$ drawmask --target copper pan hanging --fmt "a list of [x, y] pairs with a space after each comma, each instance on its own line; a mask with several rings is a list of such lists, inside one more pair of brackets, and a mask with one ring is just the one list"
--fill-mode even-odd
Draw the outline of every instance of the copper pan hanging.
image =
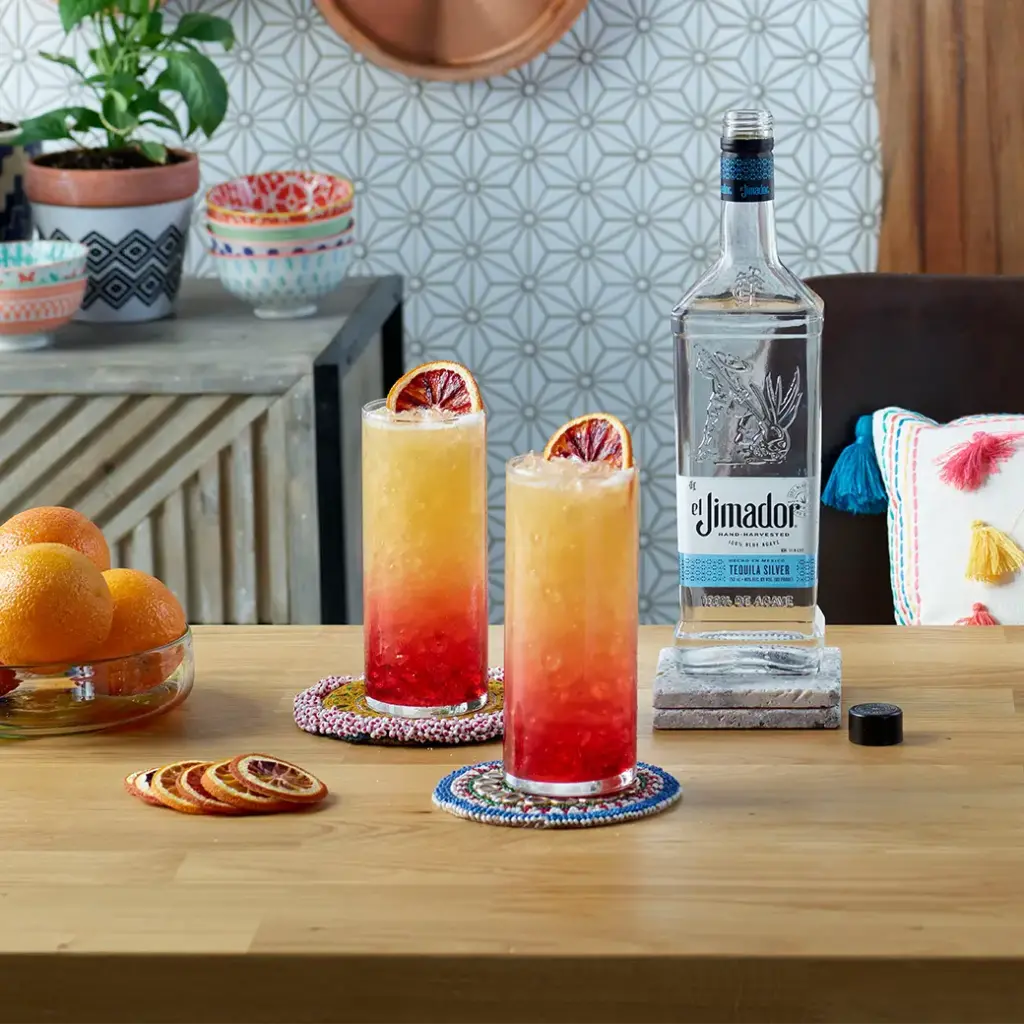
[[378, 65], [418, 78], [465, 81], [500, 75], [522, 65], [548, 49], [567, 32], [587, 4], [587, 0], [316, 0], [317, 5], [332, 28], [359, 52]]

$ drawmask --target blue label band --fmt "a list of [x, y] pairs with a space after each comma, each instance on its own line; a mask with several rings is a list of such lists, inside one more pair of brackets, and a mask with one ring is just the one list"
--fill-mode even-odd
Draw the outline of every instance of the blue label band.
[[685, 587], [706, 588], [796, 589], [812, 587], [817, 583], [817, 558], [812, 555], [699, 555], [679, 553], [680, 585]]
[[774, 200], [774, 163], [772, 154], [750, 155], [742, 155], [731, 153], [723, 153], [721, 157], [721, 196], [723, 200], [735, 202], [760, 202]]

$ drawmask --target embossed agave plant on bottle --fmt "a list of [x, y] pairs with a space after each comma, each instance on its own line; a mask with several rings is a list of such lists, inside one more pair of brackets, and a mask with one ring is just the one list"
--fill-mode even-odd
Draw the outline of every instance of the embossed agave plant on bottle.
[[820, 341], [823, 317], [823, 301], [779, 261], [775, 228], [772, 118], [768, 112], [738, 110], [725, 115], [721, 143], [721, 254], [672, 311], [676, 361], [677, 471], [681, 616], [676, 639], [688, 671], [817, 672], [823, 645], [824, 620], [816, 605], [820, 452]]

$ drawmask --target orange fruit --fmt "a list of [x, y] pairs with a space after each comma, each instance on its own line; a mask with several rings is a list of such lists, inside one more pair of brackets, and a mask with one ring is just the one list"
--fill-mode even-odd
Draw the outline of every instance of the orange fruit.
[[633, 464], [632, 440], [629, 431], [618, 418], [606, 413], [594, 413], [575, 418], [557, 430], [548, 441], [543, 453], [544, 459], [569, 458], [584, 462], [603, 462], [620, 469], [631, 468]]
[[52, 543], [63, 544], [80, 552], [90, 559], [101, 572], [110, 568], [110, 555], [107, 543], [100, 529], [82, 514], [72, 509], [63, 507], [46, 506], [29, 509], [13, 516], [0, 526], [0, 554], [26, 545], [38, 543]]
[[231, 759], [213, 764], [205, 770], [201, 778], [201, 786], [211, 797], [245, 811], [260, 813], [270, 813], [296, 809], [299, 805], [293, 802], [260, 794], [249, 790], [231, 771]]
[[138, 694], [160, 685], [177, 668], [183, 657], [182, 648], [154, 651], [178, 639], [186, 632], [187, 624], [183, 609], [171, 591], [160, 580], [138, 570], [118, 568], [109, 570], [102, 574], [110, 591], [113, 603], [112, 625], [106, 639], [92, 654], [91, 660], [122, 659], [118, 661], [94, 666], [93, 686], [97, 692], [115, 696]]
[[113, 621], [106, 639], [94, 656], [98, 658], [123, 657], [160, 647], [178, 639], [186, 632], [187, 624], [183, 609], [174, 594], [159, 580], [139, 570], [118, 568], [106, 570], [103, 575], [113, 600]]
[[327, 796], [327, 788], [325, 784], [303, 768], [289, 762], [264, 754], [253, 753], [236, 756], [230, 763], [230, 771], [248, 790], [267, 797], [302, 803], [316, 802]]
[[39, 665], [68, 662], [88, 658], [108, 637], [113, 619], [113, 600], [103, 574], [86, 555], [65, 545], [53, 543], [39, 543], [15, 548], [0, 556], [0, 662], [9, 665]]
[[386, 400], [386, 408], [393, 412], [432, 409], [460, 415], [484, 410], [478, 385], [470, 372], [458, 362], [435, 361], [418, 366], [401, 377], [390, 390]]

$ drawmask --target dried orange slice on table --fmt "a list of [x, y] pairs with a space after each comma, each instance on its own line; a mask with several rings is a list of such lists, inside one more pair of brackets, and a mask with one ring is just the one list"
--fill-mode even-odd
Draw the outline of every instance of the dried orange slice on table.
[[543, 454], [545, 459], [567, 458], [589, 463], [605, 463], [619, 469], [627, 469], [634, 466], [631, 435], [619, 418], [606, 413], [592, 413], [571, 420], [554, 433], [545, 447]]
[[230, 772], [249, 790], [267, 797], [302, 803], [314, 803], [327, 796], [327, 788], [325, 784], [303, 768], [286, 761], [264, 754], [253, 753], [236, 756], [230, 763]]
[[180, 788], [179, 781], [181, 776], [190, 768], [203, 763], [195, 760], [188, 760], [171, 763], [155, 770], [150, 780], [150, 792], [165, 806], [182, 813], [197, 814], [204, 813], [201, 805]]
[[456, 362], [437, 361], [424, 364], [404, 374], [389, 391], [385, 405], [390, 412], [403, 412], [430, 409], [460, 415], [482, 411], [483, 403], [477, 382], [467, 368]]
[[177, 786], [180, 793], [187, 799], [194, 801], [200, 808], [202, 813], [215, 814], [226, 814], [230, 815], [242, 813], [240, 809], [231, 803], [219, 799], [211, 795], [202, 784], [202, 779], [206, 771], [213, 766], [213, 762], [200, 762], [187, 769], [177, 780]]
[[271, 813], [296, 809], [296, 803], [254, 792], [242, 783], [231, 771], [231, 759], [211, 764], [202, 774], [201, 785], [208, 795], [218, 800], [250, 813]]
[[151, 806], [167, 807], [152, 791], [152, 778], [160, 769], [155, 767], [131, 774], [125, 781], [130, 793]]

